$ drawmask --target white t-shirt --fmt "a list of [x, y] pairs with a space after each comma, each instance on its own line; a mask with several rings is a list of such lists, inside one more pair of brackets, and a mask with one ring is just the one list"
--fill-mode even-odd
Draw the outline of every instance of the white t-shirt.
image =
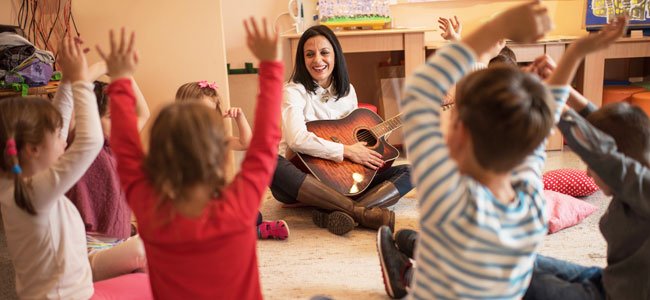
[[[87, 254], [85, 228], [79, 213], [75, 206], [64, 195], [82, 176], [98, 154], [103, 143], [103, 137], [92, 83], [76, 82], [72, 86], [72, 97], [62, 97], [73, 100], [76, 108], [76, 132], [75, 141], [53, 166], [32, 176], [31, 181], [33, 196], [32, 202], [37, 212], [35, 217], [16, 206], [14, 199], [14, 180], [6, 177], [0, 178], [0, 205], [8, 249], [16, 272], [16, 291], [20, 299], [89, 299], [93, 294], [92, 273]], [[70, 103], [56, 103], [61, 97], [57, 95], [54, 102], [66, 121], [73, 108]], [[69, 87], [61, 87], [61, 92], [69, 92]], [[63, 136], [67, 133], [67, 126], [64, 126]]]
[[343, 161], [343, 144], [337, 143], [320, 138], [307, 130], [305, 123], [310, 121], [321, 120], [337, 120], [346, 116], [358, 107], [356, 93], [354, 87], [350, 83], [350, 90], [347, 96], [335, 100], [335, 92], [332, 87], [325, 89], [319, 86], [314, 93], [309, 93], [302, 84], [292, 82], [284, 85], [284, 97], [282, 105], [282, 139], [279, 146], [279, 154], [284, 156], [288, 148], [298, 152], [338, 162]]

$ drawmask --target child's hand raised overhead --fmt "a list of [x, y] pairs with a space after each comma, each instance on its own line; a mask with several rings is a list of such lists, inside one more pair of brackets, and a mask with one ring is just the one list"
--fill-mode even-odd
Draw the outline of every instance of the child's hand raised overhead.
[[578, 51], [585, 54], [606, 48], [612, 44], [624, 34], [628, 21], [628, 16], [619, 16], [613, 20], [613, 21], [602, 28], [599, 32], [585, 36], [575, 41], [571, 47], [575, 48]]
[[475, 54], [480, 57], [489, 53], [501, 39], [510, 39], [519, 42], [532, 42], [542, 37], [544, 34], [552, 29], [553, 25], [549, 17], [547, 8], [543, 6], [540, 0], [535, 0], [522, 5], [518, 5], [511, 8], [498, 15], [493, 19], [480, 27], [475, 31], [466, 36], [463, 40], [465, 44], [474, 50]]
[[81, 81], [88, 81], [88, 69], [85, 54], [81, 47], [82, 40], [68, 36], [60, 42], [59, 51], [58, 62], [65, 80], [72, 82]]
[[264, 31], [260, 32], [257, 23], [252, 16], [249, 21], [244, 20], [244, 25], [247, 37], [247, 46], [259, 61], [276, 61], [281, 59], [281, 50], [279, 47], [277, 30], [273, 33], [269, 35], [266, 19], [262, 18], [263, 30]]
[[552, 29], [553, 24], [548, 14], [548, 9], [542, 5], [540, 0], [536, 0], [507, 10], [501, 14], [493, 21], [497, 28], [498, 32], [503, 33], [505, 38], [518, 42], [532, 42], [539, 39]]
[[438, 20], [439, 28], [443, 31], [440, 36], [446, 40], [453, 41], [459, 41], [461, 38], [462, 25], [457, 16], [455, 15], [453, 19], [449, 18], [444, 18], [440, 17]]
[[110, 47], [111, 52], [107, 55], [103, 52], [99, 46], [95, 46], [100, 56], [106, 61], [107, 69], [107, 75], [111, 77], [113, 80], [126, 77], [132, 77], [135, 71], [138, 61], [138, 56], [135, 47], [135, 33], [131, 32], [130, 38], [127, 45], [125, 35], [125, 30], [123, 27], [121, 31], [119, 44], [116, 43], [112, 29], [109, 33]]
[[627, 24], [628, 16], [619, 16], [597, 33], [585, 36], [577, 40], [569, 46], [558, 64], [557, 69], [553, 73], [548, 80], [549, 84], [565, 85], [569, 83], [573, 77], [579, 64], [587, 54], [606, 48], [612, 44], [624, 34]]
[[226, 118], [231, 118], [236, 119], [243, 115], [242, 109], [238, 107], [230, 107], [224, 114], [223, 112], [223, 117]]

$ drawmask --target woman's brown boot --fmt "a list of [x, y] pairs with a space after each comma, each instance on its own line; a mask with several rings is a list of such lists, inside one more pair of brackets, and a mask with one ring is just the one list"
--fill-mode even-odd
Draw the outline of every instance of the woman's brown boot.
[[350, 231], [356, 227], [355, 221], [365, 227], [376, 229], [382, 225], [386, 225], [392, 228], [394, 227], [394, 213], [384, 208], [372, 208], [368, 209], [357, 205], [354, 201], [342, 194], [324, 184], [314, 177], [308, 174], [299, 189], [297, 199], [299, 202], [311, 205], [321, 209], [314, 210], [312, 217], [315, 224], [320, 227], [326, 228], [331, 232], [338, 235], [344, 234]]

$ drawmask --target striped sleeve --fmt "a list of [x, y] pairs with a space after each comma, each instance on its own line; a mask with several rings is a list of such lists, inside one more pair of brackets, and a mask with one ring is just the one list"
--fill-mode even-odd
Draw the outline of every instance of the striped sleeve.
[[[542, 173], [546, 158], [546, 138], [534, 151], [532, 154], [525, 158], [521, 164], [513, 170], [513, 176], [515, 180], [525, 180], [529, 182], [536, 182], [541, 183]], [[551, 86], [549, 88], [554, 100], [555, 107], [553, 112], [554, 124], [558, 123], [563, 108], [569, 96], [569, 86]]]
[[432, 221], [436, 223], [443, 222], [458, 212], [458, 200], [464, 192], [466, 185], [459, 172], [456, 163], [450, 159], [448, 149], [442, 134], [440, 122], [440, 112], [444, 97], [452, 86], [471, 69], [475, 61], [475, 55], [472, 50], [459, 43], [450, 45], [438, 51], [408, 79], [404, 96], [401, 101], [402, 117], [404, 121], [404, 129], [408, 155], [415, 175], [413, 180], [420, 192], [421, 222], [426, 223]]

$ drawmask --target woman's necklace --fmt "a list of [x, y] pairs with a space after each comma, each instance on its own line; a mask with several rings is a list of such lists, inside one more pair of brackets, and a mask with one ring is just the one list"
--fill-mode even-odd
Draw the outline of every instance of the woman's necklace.
[[325, 90], [321, 95], [321, 101], [324, 103], [328, 102], [331, 97], [328, 90]]

